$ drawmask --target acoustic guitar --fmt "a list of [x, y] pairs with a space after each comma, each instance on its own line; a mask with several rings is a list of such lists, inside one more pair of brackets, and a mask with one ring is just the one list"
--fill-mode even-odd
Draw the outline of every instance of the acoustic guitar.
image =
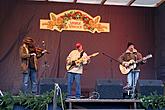
[[[78, 59], [73, 61], [72, 62], [68, 64], [67, 62], [66, 67], [67, 72], [69, 70], [70, 70], [76, 66], [80, 66], [82, 63], [83, 61], [84, 63], [84, 58], [82, 57]], [[88, 56], [89, 58], [97, 56], [99, 53], [99, 52], [95, 53], [94, 53]]]
[[127, 74], [132, 70], [136, 68], [138, 63], [139, 63], [150, 58], [152, 58], [152, 55], [151, 54], [147, 55], [147, 56], [142, 58], [142, 59], [136, 61], [132, 60], [131, 60], [127, 62], [123, 62], [123, 63], [127, 63], [129, 65], [126, 67], [121, 64], [120, 63], [119, 68], [122, 74]]

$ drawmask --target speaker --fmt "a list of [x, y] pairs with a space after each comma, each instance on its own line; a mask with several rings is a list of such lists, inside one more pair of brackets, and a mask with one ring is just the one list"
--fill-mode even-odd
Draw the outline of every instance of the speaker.
[[60, 88], [62, 89], [60, 90], [64, 93], [68, 92], [67, 91], [67, 83], [66, 79], [62, 78], [46, 78], [42, 79], [39, 83], [39, 94], [44, 94], [42, 93], [51, 92], [49, 91], [54, 90], [55, 83], [58, 83]]
[[160, 80], [140, 80], [138, 81], [139, 87], [139, 93], [142, 95], [148, 96], [152, 94], [156, 94], [155, 93], [158, 95], [163, 95], [164, 91], [164, 86], [162, 81]]
[[96, 83], [96, 90], [99, 94], [101, 99], [119, 99], [123, 98], [123, 91], [122, 93], [123, 89], [123, 85], [121, 81], [117, 80], [97, 80]]

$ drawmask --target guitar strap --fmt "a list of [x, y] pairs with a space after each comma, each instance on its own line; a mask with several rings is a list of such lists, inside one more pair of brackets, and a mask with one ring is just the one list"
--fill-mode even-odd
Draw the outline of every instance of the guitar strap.
[[84, 52], [83, 50], [80, 54], [79, 60], [82, 56], [83, 56]]
[[[75, 61], [72, 61], [72, 63], [69, 69], [73, 66], [76, 65]], [[83, 51], [80, 53], [80, 57], [77, 59], [80, 59], [83, 55], [84, 51]]]

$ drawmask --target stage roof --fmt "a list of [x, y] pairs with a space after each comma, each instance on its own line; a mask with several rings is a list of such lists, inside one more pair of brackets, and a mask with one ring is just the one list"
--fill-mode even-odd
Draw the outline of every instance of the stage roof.
[[69, 3], [84, 4], [91, 4], [106, 5], [111, 5], [126, 6], [131, 6], [146, 7], [157, 7], [165, 2], [165, 0], [29, 0], [32, 1], [40, 1], [55, 2]]

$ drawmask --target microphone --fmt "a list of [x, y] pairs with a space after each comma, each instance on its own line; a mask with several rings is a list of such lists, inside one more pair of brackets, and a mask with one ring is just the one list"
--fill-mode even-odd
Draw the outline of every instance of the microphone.
[[43, 39], [42, 44], [44, 47], [45, 45], [45, 41]]
[[42, 44], [45, 44], [45, 41], [43, 39]]

